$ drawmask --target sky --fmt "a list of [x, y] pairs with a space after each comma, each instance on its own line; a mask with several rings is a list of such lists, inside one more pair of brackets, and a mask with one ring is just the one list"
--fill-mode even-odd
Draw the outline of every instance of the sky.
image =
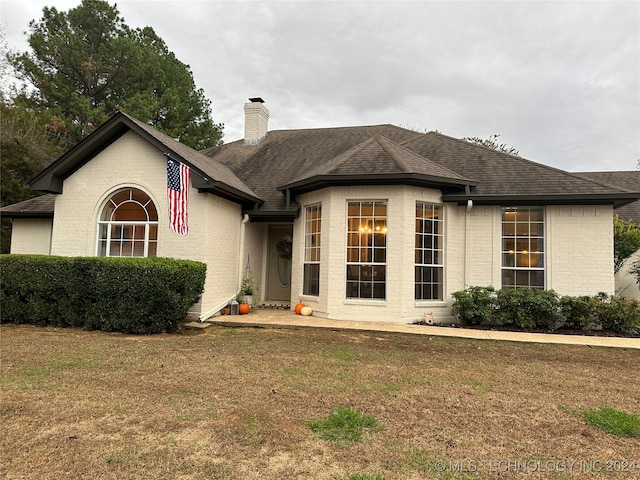
[[[212, 102], [213, 120], [224, 125], [224, 142], [242, 139], [244, 124], [243, 104], [251, 97], [262, 97], [270, 113], [269, 130], [391, 124], [420, 131], [436, 130], [449, 136], [487, 138], [498, 133], [500, 142], [518, 149], [523, 158], [570, 171], [636, 170], [640, 156], [640, 2], [636, 1], [295, 1], [208, 1], [120, 0], [116, 6], [130, 27], [151, 26], [181, 62], [190, 65], [196, 84]], [[0, 0], [0, 21], [9, 50], [28, 51], [27, 32], [29, 20], [41, 18], [44, 5], [66, 11], [79, 5], [81, 0]]]

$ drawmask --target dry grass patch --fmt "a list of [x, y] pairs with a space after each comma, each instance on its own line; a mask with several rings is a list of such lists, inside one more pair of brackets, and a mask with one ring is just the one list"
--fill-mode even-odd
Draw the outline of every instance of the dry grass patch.
[[[631, 350], [481, 341], [392, 334], [302, 329], [209, 328], [205, 334], [194, 336], [164, 335], [142, 337], [75, 330], [3, 325], [1, 333], [0, 476], [9, 479], [101, 478], [106, 479], [312, 479], [374, 478], [395, 479], [452, 478], [520, 478], [526, 474], [514, 471], [460, 471], [472, 461], [587, 462], [627, 461], [625, 472], [595, 472], [590, 478], [640, 478], [640, 464], [631, 472], [628, 462], [639, 461], [640, 439], [615, 437], [593, 426], [567, 409], [600, 409], [604, 404], [634, 415], [640, 414], [640, 351]], [[374, 416], [385, 431], [363, 437], [366, 441], [344, 444], [319, 440], [308, 424], [344, 406]], [[581, 470], [543, 473], [542, 478], [580, 478]]]

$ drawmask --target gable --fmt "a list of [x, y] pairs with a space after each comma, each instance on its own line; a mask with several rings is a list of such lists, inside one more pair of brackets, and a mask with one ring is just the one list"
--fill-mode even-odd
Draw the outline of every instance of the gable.
[[192, 185], [202, 191], [207, 191], [231, 200], [248, 205], [261, 204], [261, 199], [234, 174], [223, 165], [212, 164], [200, 153], [141, 122], [119, 112], [35, 177], [27, 184], [31, 189], [52, 193], [63, 193], [63, 182], [81, 167], [86, 164], [128, 132], [133, 131], [149, 144], [163, 154], [187, 164], [192, 170]]

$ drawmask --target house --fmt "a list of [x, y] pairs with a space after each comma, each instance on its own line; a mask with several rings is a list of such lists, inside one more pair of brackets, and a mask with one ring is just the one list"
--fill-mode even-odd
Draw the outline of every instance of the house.
[[[553, 289], [564, 296], [614, 292], [612, 212], [640, 199], [638, 184], [629, 188], [557, 169], [433, 132], [420, 133], [391, 125], [268, 131], [269, 111], [259, 97], [245, 103], [245, 139], [197, 152], [124, 113], [118, 113], [28, 183], [30, 187], [48, 195], [3, 208], [1, 213], [13, 218], [12, 252], [60, 255], [163, 256], [204, 261], [208, 266], [204, 295], [192, 313], [202, 320], [216, 314], [236, 296], [243, 276], [250, 271], [258, 288], [259, 302], [289, 305], [302, 302], [312, 307], [315, 315], [328, 318], [408, 323], [432, 313], [436, 321], [450, 321], [451, 293], [472, 285], [492, 285], [503, 288], [533, 287]], [[167, 157], [189, 166], [191, 172], [188, 211], [188, 235], [179, 235], [169, 230], [167, 190]]]

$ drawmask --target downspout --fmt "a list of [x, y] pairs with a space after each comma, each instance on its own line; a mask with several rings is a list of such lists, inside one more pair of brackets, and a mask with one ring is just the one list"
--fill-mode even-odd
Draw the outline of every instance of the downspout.
[[237, 289], [236, 296], [240, 293], [243, 277], [243, 263], [245, 248], [245, 237], [246, 225], [250, 218], [248, 214], [244, 214], [243, 218], [241, 222], [240, 239], [240, 244], [239, 267], [239, 271]]
[[212, 316], [226, 306], [236, 298], [240, 291], [243, 277], [243, 270], [242, 266], [245, 248], [245, 235], [246, 225], [250, 218], [248, 214], [244, 214], [243, 218], [241, 221], [240, 238], [239, 261], [239, 275], [236, 294], [232, 297], [224, 301], [205, 312], [201, 313], [198, 319], [200, 323]]
[[[470, 237], [469, 228], [470, 218], [471, 211], [473, 207], [473, 200], [468, 198], [467, 202], [465, 216], [465, 231], [464, 254], [464, 288], [466, 289], [469, 285], [469, 264], [470, 256], [469, 251]], [[470, 190], [469, 186], [465, 186], [465, 193], [470, 196]]]

